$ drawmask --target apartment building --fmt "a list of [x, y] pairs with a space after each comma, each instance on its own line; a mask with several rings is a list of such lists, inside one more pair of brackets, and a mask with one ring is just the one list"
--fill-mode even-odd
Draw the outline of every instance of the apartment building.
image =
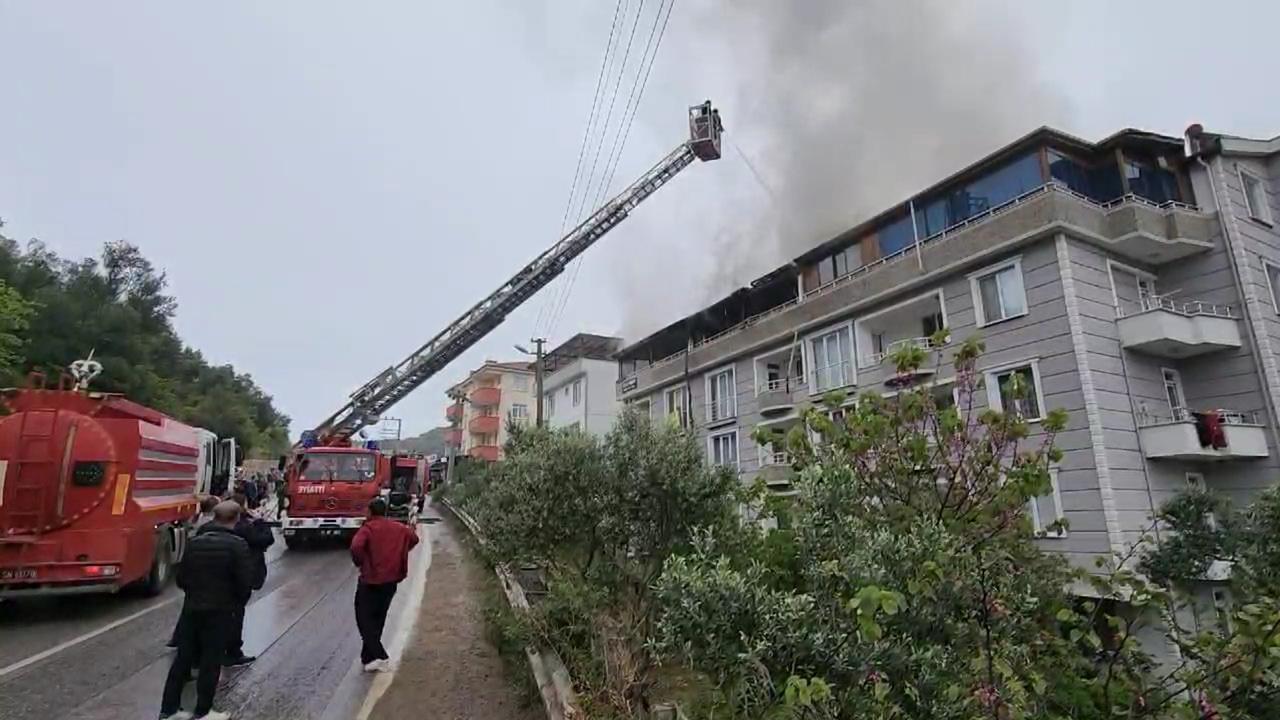
[[575, 427], [593, 434], [603, 435], [612, 428], [620, 407], [615, 384], [617, 370], [613, 355], [622, 345], [621, 338], [579, 333], [545, 355], [543, 371], [544, 412], [547, 426], [552, 428]]
[[534, 398], [533, 384], [534, 372], [529, 362], [503, 362], [488, 361], [470, 373], [466, 379], [450, 388], [447, 394], [453, 401], [446, 409], [446, 419], [451, 425], [450, 439], [461, 453], [480, 460], [493, 461], [501, 459], [503, 446], [507, 439], [507, 421], [526, 422], [531, 420]]
[[[1095, 143], [1043, 127], [819, 246], [718, 302], [619, 351], [618, 397], [697, 428], [711, 460], [737, 468], [746, 481], [758, 476], [785, 492], [791, 472], [786, 456], [751, 440], [756, 426], [783, 428], [797, 421], [798, 410], [834, 389], [891, 391], [894, 370], [885, 359], [896, 347], [925, 344], [938, 327], [949, 328], [952, 343], [979, 334], [984, 341], [985, 404], [999, 408], [1005, 404], [998, 388], [1015, 372], [1030, 382], [1035, 392], [1015, 409], [1033, 421], [1051, 407], [1068, 411], [1069, 425], [1056, 441], [1066, 454], [1053, 471], [1053, 492], [1031, 504], [1042, 545], [1089, 569], [1096, 557], [1124, 550], [1150, 525], [1154, 510], [1189, 485], [1203, 485], [1243, 502], [1278, 479], [1277, 406], [1280, 400], [1280, 139], [1252, 140], [1208, 133], [1193, 125], [1185, 139], [1126, 129]], [[945, 398], [955, 370], [945, 365], [927, 381]], [[1064, 533], [1046, 530], [1057, 517], [1069, 521]]]

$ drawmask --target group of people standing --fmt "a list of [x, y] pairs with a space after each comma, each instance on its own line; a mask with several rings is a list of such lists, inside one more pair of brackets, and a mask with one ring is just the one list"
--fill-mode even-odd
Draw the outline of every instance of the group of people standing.
[[[169, 643], [176, 651], [164, 686], [160, 717], [181, 720], [193, 717], [208, 720], [229, 720], [229, 714], [212, 710], [212, 706], [222, 667], [245, 665], [257, 659], [243, 652], [243, 629], [246, 608], [252, 594], [264, 586], [267, 574], [266, 551], [274, 542], [274, 534], [266, 521], [254, 514], [245, 495], [237, 492], [225, 501], [212, 496], [203, 500], [194, 538], [189, 543], [177, 572], [177, 584], [185, 593], [184, 605]], [[182, 689], [191, 679], [192, 670], [197, 670], [196, 682], [197, 698], [194, 715], [180, 709]]]
[[[238, 492], [224, 501], [214, 496], [203, 500], [195, 536], [189, 543], [177, 572], [177, 584], [185, 593], [185, 601], [169, 645], [176, 649], [164, 686], [160, 714], [161, 720], [230, 720], [229, 713], [212, 710], [222, 668], [250, 664], [257, 658], [243, 653], [243, 631], [246, 608], [253, 592], [263, 588], [267, 576], [266, 551], [274, 542], [273, 528], [250, 508], [247, 496]], [[390, 671], [388, 654], [381, 641], [386, 618], [399, 583], [408, 576], [408, 556], [419, 540], [415, 528], [387, 518], [387, 501], [377, 496], [369, 503], [366, 521], [351, 540], [350, 555], [359, 572], [354, 604], [356, 623], [362, 640], [361, 665], [366, 672]], [[192, 670], [197, 671], [194, 715], [181, 709], [182, 688], [192, 680]]]

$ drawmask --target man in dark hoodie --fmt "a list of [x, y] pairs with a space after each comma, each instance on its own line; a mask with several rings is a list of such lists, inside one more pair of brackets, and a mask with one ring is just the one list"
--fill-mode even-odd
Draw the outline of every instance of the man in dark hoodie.
[[[249, 512], [247, 500], [243, 494], [236, 494], [231, 499], [241, 507], [241, 513], [235, 527], [235, 533], [245, 540], [250, 551], [252, 590], [257, 591], [264, 586], [267, 573], [265, 552], [274, 542], [274, 537], [271, 527], [262, 519]], [[256, 656], [245, 655], [243, 651], [243, 631], [246, 608], [248, 597], [245, 602], [234, 612], [232, 630], [228, 637], [227, 656], [224, 662], [225, 666], [237, 666], [249, 664], [256, 660]]]
[[189, 544], [177, 573], [177, 584], [186, 593], [184, 611], [188, 616], [180, 631], [179, 643], [164, 686], [160, 718], [185, 719], [193, 716], [181, 710], [181, 694], [193, 668], [198, 666], [197, 697], [194, 717], [209, 720], [227, 720], [230, 715], [212, 710], [212, 706], [235, 610], [244, 606], [252, 590], [251, 560], [248, 544], [233, 531], [240, 515], [240, 505], [224, 500], [214, 508], [212, 518]]

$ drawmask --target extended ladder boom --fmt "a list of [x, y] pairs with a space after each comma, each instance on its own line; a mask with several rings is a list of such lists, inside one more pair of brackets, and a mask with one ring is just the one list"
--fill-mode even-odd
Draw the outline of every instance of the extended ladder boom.
[[500, 324], [507, 315], [548, 284], [573, 260], [629, 215], [633, 209], [696, 159], [713, 160], [720, 157], [720, 136], [722, 129], [718, 113], [708, 101], [689, 110], [690, 137], [633, 183], [607, 202], [555, 244], [523, 268], [495, 291], [398, 364], [383, 371], [351, 395], [349, 402], [309, 434], [308, 443], [333, 444], [344, 442], [366, 425], [372, 424], [388, 409], [442, 369]]

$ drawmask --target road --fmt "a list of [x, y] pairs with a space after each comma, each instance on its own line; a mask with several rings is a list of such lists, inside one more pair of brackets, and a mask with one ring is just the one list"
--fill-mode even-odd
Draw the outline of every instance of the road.
[[[93, 596], [0, 603], [0, 720], [58, 717], [79, 720], [118, 720], [157, 717], [162, 686], [173, 652], [164, 647], [180, 610], [182, 593], [172, 586], [159, 597]], [[357, 574], [345, 549], [337, 544], [289, 552], [279, 539], [267, 554], [269, 572], [265, 587], [252, 597], [246, 613], [245, 652], [260, 657], [250, 666], [224, 670], [215, 708], [258, 720], [349, 720], [365, 716], [390, 677], [364, 674], [358, 664], [359, 644], [351, 608]], [[421, 525], [418, 532], [423, 541], [413, 555], [410, 576], [396, 596], [386, 632], [389, 653], [397, 657], [417, 610], [431, 558], [430, 533]], [[186, 706], [190, 710], [194, 687], [189, 685]]]

